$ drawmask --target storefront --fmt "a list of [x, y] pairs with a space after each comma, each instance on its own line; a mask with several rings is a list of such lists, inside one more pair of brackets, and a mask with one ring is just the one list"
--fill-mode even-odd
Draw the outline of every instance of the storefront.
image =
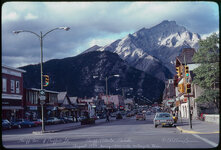
[[14, 120], [21, 119], [24, 117], [24, 110], [22, 101], [23, 99], [23, 74], [25, 71], [21, 69], [18, 69], [11, 67], [3, 65], [2, 66], [2, 109], [2, 119]]

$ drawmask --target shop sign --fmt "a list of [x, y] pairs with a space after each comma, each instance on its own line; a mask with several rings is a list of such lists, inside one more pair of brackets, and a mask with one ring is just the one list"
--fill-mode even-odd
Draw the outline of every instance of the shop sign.
[[180, 101], [176, 101], [176, 107], [180, 105]]
[[37, 110], [37, 106], [29, 106], [29, 109], [32, 110]]

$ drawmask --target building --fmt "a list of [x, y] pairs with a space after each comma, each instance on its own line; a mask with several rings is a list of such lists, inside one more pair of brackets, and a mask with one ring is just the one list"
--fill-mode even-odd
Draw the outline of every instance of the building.
[[[174, 85], [177, 87], [175, 88], [176, 94], [176, 101], [175, 105], [179, 111], [180, 116], [185, 118], [189, 118], [189, 106], [188, 99], [190, 103], [190, 110], [193, 118], [196, 118], [197, 116], [197, 105], [195, 101], [195, 100], [197, 96], [196, 94], [197, 92], [199, 96], [201, 93], [201, 89], [196, 85], [195, 85], [192, 83], [194, 75], [193, 75], [192, 71], [200, 65], [201, 64], [197, 64], [193, 63], [192, 59], [195, 53], [195, 50], [192, 48], [184, 48], [182, 52], [177, 58], [176, 56], [176, 66], [177, 74], [174, 78]], [[191, 84], [191, 92], [187, 94], [186, 90], [187, 90], [186, 84], [188, 83]], [[187, 71], [188, 69], [188, 77], [187, 74], [186, 69]]]
[[134, 107], [134, 100], [132, 98], [128, 98], [124, 100], [125, 106], [125, 110], [127, 111], [131, 111]]
[[[32, 119], [36, 120], [35, 119], [41, 118], [41, 108], [39, 96], [40, 89], [32, 88], [26, 88], [28, 89], [24, 89], [24, 101], [23, 101], [25, 112], [25, 118], [28, 119], [32, 120]], [[54, 116], [58, 116], [57, 109], [58, 111], [58, 101], [57, 96], [59, 92], [47, 90], [45, 90], [45, 94], [46, 98], [44, 106], [44, 114], [46, 118]]]
[[18, 69], [11, 67], [3, 65], [2, 66], [2, 119], [14, 120], [15, 119], [20, 119], [24, 117], [23, 99], [23, 73], [25, 73], [25, 71], [21, 69]]
[[103, 99], [105, 104], [107, 107], [107, 109], [113, 109], [111, 110], [123, 108], [125, 107], [124, 101], [124, 98], [120, 95], [107, 95], [109, 96], [104, 95], [100, 98]]
[[169, 111], [173, 110], [174, 112], [174, 104], [176, 100], [175, 101], [176, 96], [175, 89], [174, 80], [172, 79], [168, 79], [168, 81], [165, 81], [165, 88], [163, 94], [163, 102], [164, 110], [169, 112]]

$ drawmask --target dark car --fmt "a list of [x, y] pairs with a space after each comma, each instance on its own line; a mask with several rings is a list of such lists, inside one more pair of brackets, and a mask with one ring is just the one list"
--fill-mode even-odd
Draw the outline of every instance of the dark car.
[[67, 118], [69, 122], [74, 122], [74, 117], [72, 116], [68, 116]]
[[80, 121], [84, 120], [85, 118], [86, 120], [86, 116], [81, 116], [77, 119]]
[[116, 118], [117, 119], [122, 119], [123, 118], [121, 114], [122, 113], [117, 113]]
[[22, 120], [21, 125], [23, 127], [34, 127], [35, 125], [36, 124], [32, 121], [28, 120]]
[[114, 112], [109, 115], [112, 117], [116, 117], [117, 113], [116, 115], [116, 112]]
[[56, 117], [52, 117], [48, 118], [49, 119], [45, 122], [48, 124], [57, 124], [61, 123], [61, 120]]
[[2, 120], [2, 129], [11, 129], [11, 123], [6, 119], [4, 120]]
[[73, 122], [71, 120], [66, 117], [63, 117], [59, 118], [61, 121], [61, 123], [66, 123]]
[[100, 117], [99, 118], [99, 119], [103, 119], [106, 118], [106, 114], [100, 114], [96, 116]]
[[11, 127], [14, 128], [22, 128], [22, 120], [16, 120], [11, 122]]

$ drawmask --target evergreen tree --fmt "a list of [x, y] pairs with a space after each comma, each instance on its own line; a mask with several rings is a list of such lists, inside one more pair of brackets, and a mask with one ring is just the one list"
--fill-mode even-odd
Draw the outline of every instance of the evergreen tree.
[[219, 88], [216, 87], [219, 83], [219, 39], [218, 35], [214, 33], [209, 37], [204, 40], [200, 40], [199, 42], [199, 46], [200, 46], [198, 50], [193, 57], [193, 62], [198, 63], [201, 65], [197, 68], [193, 70], [193, 72], [196, 76], [194, 78], [193, 83], [199, 85], [202, 89], [203, 87], [204, 91], [202, 95], [197, 98], [197, 102], [202, 103], [214, 103], [218, 109], [219, 107], [219, 103], [220, 95]]

